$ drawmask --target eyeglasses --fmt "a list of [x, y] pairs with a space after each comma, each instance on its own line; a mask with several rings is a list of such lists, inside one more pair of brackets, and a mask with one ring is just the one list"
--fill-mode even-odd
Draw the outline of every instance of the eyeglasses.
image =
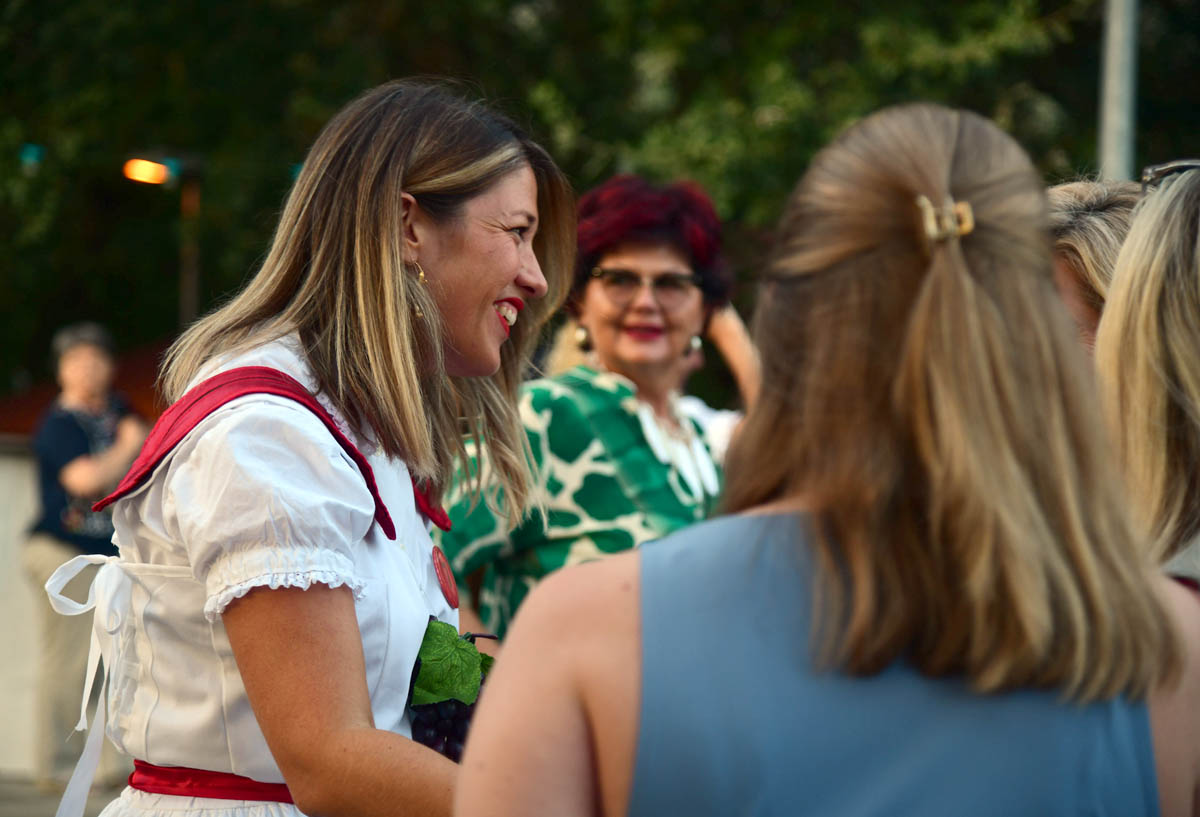
[[599, 279], [607, 295], [613, 302], [623, 305], [633, 300], [644, 284], [649, 287], [655, 299], [663, 309], [669, 310], [682, 306], [688, 298], [700, 286], [700, 277], [694, 274], [668, 273], [657, 275], [646, 275], [626, 269], [594, 267], [591, 272], [591, 277]]
[[1148, 166], [1143, 169], [1141, 176], [1141, 190], [1143, 197], [1148, 190], [1154, 187], [1164, 178], [1174, 174], [1196, 169], [1200, 169], [1200, 159], [1184, 159]]

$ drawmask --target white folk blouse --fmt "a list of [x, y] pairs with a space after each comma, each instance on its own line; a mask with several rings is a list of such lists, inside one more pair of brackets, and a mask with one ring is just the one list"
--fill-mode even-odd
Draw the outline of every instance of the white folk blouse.
[[[284, 781], [252, 713], [220, 615], [232, 601], [259, 587], [347, 586], [353, 590], [376, 727], [411, 736], [405, 705], [411, 673], [430, 615], [457, 625], [458, 615], [443, 596], [433, 563], [428, 521], [416, 508], [410, 476], [404, 462], [387, 458], [369, 440], [355, 436], [327, 402], [321, 402], [372, 466], [381, 497], [395, 524], [397, 539], [389, 540], [374, 521], [374, 500], [358, 468], [315, 415], [295, 401], [270, 395], [250, 395], [235, 399], [203, 420], [162, 462], [142, 486], [113, 505], [119, 557], [95, 557], [104, 563], [94, 584], [94, 651], [103, 654], [108, 688], [108, 718], [102, 703], [92, 730], [104, 729], [119, 751], [152, 764], [228, 772], [271, 784]], [[301, 814], [291, 805], [190, 799], [128, 790], [105, 810], [104, 815]], [[284, 338], [205, 370], [199, 380], [237, 366], [267, 366], [287, 373], [315, 392], [315, 382], [294, 338]], [[83, 613], [90, 605], [75, 605], [56, 593], [89, 559], [83, 556], [63, 566], [46, 586], [59, 612]], [[94, 768], [86, 751], [62, 805], [75, 796], [80, 814]]]

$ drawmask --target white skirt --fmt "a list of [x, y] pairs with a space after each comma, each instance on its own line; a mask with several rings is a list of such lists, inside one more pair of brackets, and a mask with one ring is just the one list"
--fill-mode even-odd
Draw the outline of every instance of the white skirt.
[[202, 798], [151, 793], [126, 787], [119, 796], [105, 807], [98, 817], [186, 817], [191, 814], [200, 817], [304, 817], [303, 813], [293, 804], [273, 802]]

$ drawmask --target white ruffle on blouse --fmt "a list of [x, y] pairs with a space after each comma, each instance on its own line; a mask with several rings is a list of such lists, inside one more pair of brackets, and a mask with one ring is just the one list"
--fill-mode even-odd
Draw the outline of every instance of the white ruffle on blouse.
[[703, 431], [705, 439], [714, 461], [723, 465], [725, 455], [737, 427], [744, 418], [743, 413], [735, 410], [715, 409], [709, 406], [696, 396], [690, 395], [683, 395], [678, 398], [678, 407], [682, 414], [697, 422]]
[[[119, 559], [108, 560], [95, 591], [97, 649], [103, 653], [108, 685], [107, 735], [124, 753], [153, 764], [228, 772], [268, 783], [284, 782], [249, 705], [220, 616], [230, 603], [256, 587], [348, 586], [354, 594], [376, 727], [410, 736], [405, 704], [411, 672], [430, 615], [457, 625], [457, 614], [443, 598], [434, 567], [427, 520], [416, 509], [410, 475], [404, 463], [384, 457], [370, 441], [347, 435], [370, 461], [381, 497], [396, 525], [397, 540], [389, 540], [374, 522], [374, 500], [358, 468], [315, 415], [294, 401], [271, 395], [247, 395], [215, 411], [187, 435], [138, 490], [113, 505]], [[261, 817], [301, 814], [293, 806], [177, 797], [127, 790], [103, 815]], [[284, 338], [210, 368], [198, 380], [237, 366], [266, 366], [284, 371], [313, 391], [315, 384], [294, 338]], [[60, 583], [79, 570], [72, 561], [60, 569]], [[344, 419], [330, 411], [344, 430]]]

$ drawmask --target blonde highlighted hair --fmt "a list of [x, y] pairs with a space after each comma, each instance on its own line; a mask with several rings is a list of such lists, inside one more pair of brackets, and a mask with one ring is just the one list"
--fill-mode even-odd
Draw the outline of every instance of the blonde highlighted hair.
[[[726, 510], [737, 511], [795, 496], [811, 509], [815, 535], [814, 600], [822, 660], [853, 674], [870, 674], [903, 657], [928, 675], [963, 674], [982, 692], [1026, 686], [1057, 687], [1079, 701], [1126, 692], [1141, 696], [1176, 667], [1176, 648], [1171, 626], [1152, 589], [1149, 558], [1136, 544], [1108, 458], [1090, 374], [1066, 316], [1054, 301], [1045, 197], [1039, 178], [1017, 143], [977, 114], [927, 104], [889, 108], [859, 122], [817, 155], [788, 202], [753, 326], [763, 365], [762, 391], [727, 455]], [[975, 225], [966, 235], [929, 239], [917, 201], [922, 196], [940, 207], [969, 204]]]
[[[530, 490], [528, 444], [515, 409], [516, 393], [542, 324], [559, 307], [569, 287], [574, 255], [574, 206], [569, 184], [547, 154], [507, 119], [476, 102], [466, 101], [435, 84], [396, 80], [367, 92], [341, 110], [319, 134], [289, 195], [266, 260], [249, 284], [228, 302], [189, 328], [169, 350], [159, 379], [166, 399], [175, 401], [208, 361], [296, 332], [322, 392], [359, 431], [369, 429], [386, 454], [400, 458], [435, 496], [443, 492], [457, 461], [466, 463], [465, 441], [487, 448], [492, 476], [508, 498], [509, 515], [518, 520]], [[529, 304], [502, 350], [500, 370], [489, 378], [454, 378], [444, 374], [443, 331], [432, 296], [402, 255], [402, 194], [409, 193], [437, 222], [452, 223], [465, 203], [514, 171], [528, 165], [536, 176], [540, 226], [533, 245], [550, 290], [545, 298]], [[474, 474], [473, 488], [479, 492], [481, 475]]]
[[1139, 184], [1127, 181], [1078, 180], [1054, 186], [1047, 191], [1054, 253], [1065, 261], [1079, 282], [1084, 301], [1098, 315], [1103, 311], [1118, 254], [1130, 227], [1132, 212], [1140, 197]]
[[1139, 525], [1161, 560], [1171, 558], [1200, 534], [1200, 364], [1200, 171], [1192, 171], [1169, 177], [1140, 204], [1118, 259], [1108, 303], [1097, 334], [1096, 363], [1105, 407]]

